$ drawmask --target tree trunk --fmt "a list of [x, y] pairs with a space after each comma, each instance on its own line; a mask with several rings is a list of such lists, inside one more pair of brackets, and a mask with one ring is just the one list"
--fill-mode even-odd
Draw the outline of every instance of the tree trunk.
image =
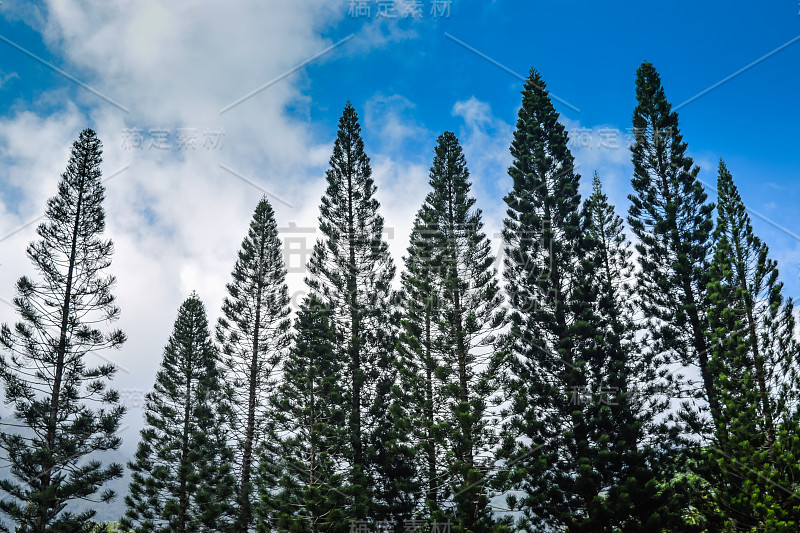
[[[348, 164], [347, 169], [348, 213], [348, 244], [349, 260], [347, 276], [347, 282], [349, 310], [351, 322], [350, 348], [352, 376], [352, 410], [351, 414], [352, 442], [355, 466], [363, 473], [363, 452], [361, 442], [361, 379], [360, 336], [360, 315], [358, 310], [356, 268], [355, 235], [355, 219], [353, 204], [353, 189], [352, 176], [353, 172], [352, 163], [349, 159], [350, 155], [350, 145], [347, 149]], [[358, 484], [361, 480], [354, 480]]]
[[426, 304], [426, 328], [425, 332], [426, 344], [426, 370], [425, 413], [427, 430], [428, 450], [428, 458], [427, 456], [429, 484], [427, 499], [433, 503], [434, 508], [438, 508], [436, 480], [436, 447], [433, 434], [434, 417], [433, 378], [433, 365], [431, 349], [431, 312], [429, 306]]
[[[49, 409], [46, 441], [47, 451], [45, 463], [42, 469], [40, 492], [45, 493], [50, 488], [52, 476], [52, 470], [55, 466], [53, 455], [55, 445], [61, 382], [63, 378], [70, 307], [70, 302], [72, 295], [72, 285], [76, 260], [77, 240], [83, 200], [83, 189], [84, 181], [82, 178], [77, 192], [78, 198], [74, 223], [64, 298], [61, 311], [61, 320], [59, 342], [56, 354], [56, 365]], [[38, 519], [38, 526], [43, 532], [47, 524], [49, 511], [56, 503], [53, 497], [49, 497], [44, 506]], [[86, 168], [86, 155], [84, 155], [82, 168]]]
[[[252, 511], [250, 503], [250, 485], [252, 465], [252, 458], [255, 435], [255, 418], [256, 396], [258, 385], [258, 374], [261, 316], [262, 308], [262, 283], [260, 275], [256, 293], [256, 307], [253, 336], [249, 385], [248, 414], [243, 452], [241, 472], [241, 483], [239, 499], [239, 533], [247, 533], [252, 519]], [[259, 269], [263, 267], [264, 257], [264, 239], [260, 241], [259, 258]]]
[[752, 299], [745, 275], [746, 271], [738, 266], [743, 264], [743, 256], [741, 248], [737, 241], [736, 246], [737, 267], [740, 284], [745, 300], [745, 305], [748, 324], [748, 329], [750, 337], [750, 345], [753, 353], [755, 372], [758, 384], [761, 407], [763, 412], [762, 415], [765, 422], [768, 443], [770, 447], [769, 454], [774, 457], [774, 450], [772, 449], [775, 442], [775, 432], [774, 423], [771, 410], [769, 404], [769, 399], [765, 375], [764, 362], [759, 349], [756, 325], [754, 317]]
[[189, 423], [191, 410], [192, 394], [191, 378], [192, 370], [191, 350], [190, 349], [185, 375], [187, 391], [187, 397], [185, 401], [180, 464], [180, 482], [179, 505], [179, 512], [177, 528], [178, 533], [184, 533], [186, 529], [187, 514], [188, 506], [187, 481], [187, 470], [190, 466], [188, 462], [189, 436]]

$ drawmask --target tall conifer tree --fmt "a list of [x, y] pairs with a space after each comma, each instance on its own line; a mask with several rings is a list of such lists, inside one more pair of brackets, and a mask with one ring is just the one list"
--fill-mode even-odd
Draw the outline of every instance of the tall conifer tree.
[[532, 70], [522, 90], [522, 102], [511, 147], [513, 160], [509, 172], [514, 184], [505, 199], [508, 208], [504, 231], [506, 260], [504, 273], [510, 306], [510, 330], [505, 338], [510, 367], [509, 390], [511, 431], [519, 439], [509, 460], [517, 466], [509, 477], [524, 494], [518, 502], [513, 496], [508, 503], [522, 510], [519, 527], [530, 532], [542, 527], [571, 527], [589, 517], [597, 486], [597, 473], [591, 466], [590, 401], [586, 401], [586, 392], [592, 384], [586, 365], [586, 329], [592, 314], [592, 302], [586, 299], [583, 266], [586, 249], [581, 233], [579, 176], [574, 170], [574, 159], [568, 148], [568, 137], [539, 74]]
[[444, 492], [442, 485], [446, 477], [440, 456], [443, 452], [442, 443], [444, 439], [441, 422], [447, 416], [446, 403], [441, 392], [443, 384], [441, 374], [437, 372], [442, 360], [437, 339], [440, 335], [439, 313], [441, 288], [436, 271], [437, 267], [435, 225], [427, 217], [428, 212], [423, 205], [416, 215], [405, 260], [405, 269], [401, 276], [403, 295], [402, 329], [399, 337], [397, 365], [400, 383], [396, 389], [396, 403], [410, 422], [411, 431], [407, 434], [406, 445], [415, 452], [413, 490], [417, 492], [419, 502], [424, 504], [421, 509], [431, 513], [439, 509]]
[[102, 332], [97, 324], [118, 320], [120, 311], [111, 292], [116, 279], [106, 273], [113, 253], [112, 241], [101, 238], [105, 228], [104, 189], [101, 180], [102, 145], [93, 130], [85, 129], [74, 143], [66, 171], [62, 174], [56, 195], [48, 200], [44, 222], [36, 229], [39, 239], [28, 246], [27, 253], [40, 279], [21, 277], [16, 285], [17, 294], [13, 302], [21, 320], [13, 329], [4, 324], [0, 332], [0, 376], [7, 404], [13, 404], [12, 422], [0, 435], [0, 445], [10, 466], [9, 476], [0, 481], [0, 489], [9, 496], [0, 502], [0, 510], [15, 523], [17, 532], [81, 531], [96, 511], [71, 512], [66, 506], [75, 500], [106, 502], [115, 497], [112, 490], [99, 491], [106, 482], [122, 476], [122, 466], [115, 463], [103, 465], [96, 453], [119, 448], [121, 441], [117, 433], [124, 411], [116, 391], [106, 386], [117, 370], [113, 363], [92, 366], [91, 353], [121, 347], [126, 337], [120, 330]]
[[348, 441], [343, 404], [342, 362], [334, 356], [339, 339], [328, 318], [329, 310], [312, 294], [303, 301], [295, 326], [294, 342], [284, 365], [283, 381], [274, 400], [276, 408], [275, 432], [278, 437], [275, 442], [267, 442], [265, 448], [272, 448], [261, 463], [259, 522], [258, 531], [329, 532], [344, 532], [350, 529], [344, 508], [347, 499], [343, 489], [346, 480], [342, 465], [343, 453]]
[[504, 478], [523, 493], [507, 498], [511, 507], [523, 511], [518, 524], [521, 530], [537, 531], [544, 527], [563, 528], [567, 531], [632, 531], [662, 528], [676, 520], [666, 476], [658, 464], [670, 450], [658, 441], [664, 430], [656, 421], [669, 404], [651, 390], [661, 377], [656, 359], [639, 351], [633, 293], [627, 282], [632, 273], [631, 252], [624, 236], [621, 219], [613, 212], [595, 174], [592, 194], [581, 207], [578, 191], [579, 181], [565, 131], [552, 104], [540, 75], [533, 70], [523, 90], [522, 104], [511, 150], [513, 161], [509, 171], [514, 183], [505, 200], [508, 206], [504, 234], [506, 258], [504, 275], [510, 302], [510, 331], [504, 339], [509, 358], [510, 436], [518, 441], [503, 448], [514, 467]]
[[494, 526], [488, 500], [493, 447], [498, 443], [493, 426], [499, 383], [492, 335], [502, 322], [499, 307], [501, 302], [489, 241], [483, 231], [482, 216], [469, 192], [471, 187], [466, 161], [456, 135], [446, 131], [438, 139], [430, 175], [431, 190], [416, 217], [402, 280], [404, 292], [403, 332], [400, 337], [398, 363], [407, 415], [411, 421], [413, 449], [417, 450], [415, 466], [416, 480], [414, 487], [434, 521], [450, 521], [456, 531], [473, 531]]
[[290, 341], [289, 300], [285, 265], [273, 210], [265, 196], [257, 205], [247, 234], [242, 243], [222, 307], [222, 315], [217, 326], [217, 338], [223, 349], [222, 360], [226, 369], [226, 375], [232, 386], [232, 435], [237, 440], [235, 461], [239, 485], [237, 500], [237, 532], [244, 533], [248, 532], [254, 523], [253, 503], [259, 498], [252, 481], [258, 468], [257, 452], [268, 431], [267, 422], [271, 418], [268, 398], [275, 393], [281, 362]]
[[[704, 312], [707, 302], [705, 273], [708, 267], [713, 207], [697, 177], [698, 169], [686, 153], [687, 147], [679, 130], [678, 117], [667, 100], [658, 74], [652, 64], [645, 62], [637, 69], [636, 88], [637, 105], [633, 114], [635, 141], [631, 149], [634, 169], [633, 188], [628, 219], [631, 229], [638, 239], [636, 246], [639, 256], [638, 286], [644, 314], [650, 323], [650, 347], [666, 365], [678, 363], [697, 368], [701, 382], [700, 387], [689, 391], [689, 398], [685, 400], [682, 417], [691, 433], [707, 436], [714, 431], [714, 424], [719, 418], [719, 402], [709, 366], [709, 344], [707, 320]], [[692, 405], [694, 398], [705, 398], [711, 417], [704, 416]], [[679, 379], [674, 385], [685, 391], [687, 383]]]
[[721, 419], [724, 427], [709, 450], [709, 458], [718, 468], [714, 485], [717, 505], [726, 517], [726, 531], [792, 531], [800, 521], [797, 504], [800, 493], [794, 489], [798, 473], [797, 462], [800, 428], [793, 412], [798, 383], [795, 372], [798, 354], [792, 302], [784, 298], [776, 262], [769, 258], [769, 248], [755, 235], [743, 201], [724, 162], [720, 161], [718, 175], [717, 224], [714, 233], [714, 252], [708, 288], [711, 304], [708, 315], [711, 331], [712, 354], [709, 362], [720, 396]]
[[669, 407], [669, 400], [663, 397], [655, 386], [660, 380], [659, 369], [654, 366], [649, 353], [641, 350], [637, 339], [640, 329], [634, 317], [637, 311], [635, 291], [629, 282], [633, 276], [632, 250], [624, 234], [623, 223], [603, 192], [599, 178], [595, 172], [592, 193], [583, 205], [584, 258], [581, 265], [576, 297], [592, 304], [580, 319], [579, 346], [586, 363], [587, 390], [583, 399], [587, 404], [584, 413], [588, 430], [588, 456], [581, 458], [581, 476], [586, 494], [586, 508], [571, 517], [567, 530], [593, 532], [637, 531], [657, 531], [677, 523], [681, 516], [673, 510], [674, 496], [664, 483], [670, 473], [666, 454], [675, 453], [669, 445], [669, 437], [659, 419]]
[[217, 351], [212, 342], [205, 310], [197, 295], [193, 293], [180, 307], [172, 334], [166, 346], [153, 389], [146, 397], [145, 424], [134, 460], [129, 465], [133, 475], [126, 501], [127, 511], [121, 522], [123, 528], [131, 528], [138, 532], [174, 532], [227, 531], [230, 525], [235, 483], [232, 467], [233, 453], [228, 444], [224, 429], [228, 418], [226, 397], [218, 362]]
[[390, 285], [396, 271], [384, 237], [384, 223], [375, 194], [376, 190], [355, 109], [348, 101], [339, 122], [339, 129], [326, 175], [327, 189], [321, 200], [319, 221], [323, 239], [317, 241], [310, 261], [307, 282], [311, 291], [331, 310], [330, 318], [342, 342], [335, 354], [344, 364], [346, 414], [350, 439], [347, 455], [349, 488], [352, 499], [348, 506], [353, 520], [381, 520], [387, 517], [388, 509], [393, 499], [392, 479], [381, 471], [387, 464], [376, 459], [385, 453], [386, 439], [380, 437], [386, 426], [390, 388], [395, 379], [391, 359], [395, 338], [394, 295]]
[[489, 478], [493, 463], [493, 449], [498, 440], [494, 431], [499, 385], [494, 346], [494, 334], [502, 322], [500, 310], [501, 299], [490, 241], [483, 231], [482, 212], [475, 207], [475, 198], [470, 195], [471, 184], [465, 158], [457, 138], [451, 131], [439, 136], [430, 173], [431, 192], [427, 196], [423, 209], [434, 239], [435, 283], [440, 294], [436, 316], [438, 334], [433, 342], [441, 358], [436, 371], [443, 383], [440, 390], [445, 403], [446, 415], [440, 422], [443, 431], [442, 454], [446, 476], [442, 483], [443, 495], [453, 506], [448, 514], [452, 517], [454, 531], [486, 531], [492, 527], [493, 521], [488, 494]]

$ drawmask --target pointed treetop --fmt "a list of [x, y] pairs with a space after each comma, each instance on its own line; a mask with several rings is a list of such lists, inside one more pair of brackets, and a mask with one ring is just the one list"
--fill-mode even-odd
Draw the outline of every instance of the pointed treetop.
[[663, 140], [669, 142], [670, 137], [679, 143], [673, 149], [677, 149], [679, 144], [685, 150], [685, 145], [680, 144], [681, 139], [678, 129], [678, 114], [672, 110], [672, 104], [667, 100], [661, 79], [653, 64], [645, 61], [637, 70], [635, 88], [637, 101], [637, 105], [633, 113], [633, 127], [639, 129], [647, 127], [647, 117], [657, 117], [658, 123], [650, 125], [663, 131], [655, 131], [654, 141]]
[[198, 294], [194, 289], [190, 294], [181, 304], [179, 308], [178, 315], [175, 321], [175, 330], [181, 329], [179, 325], [184, 317], [196, 318], [200, 320], [199, 328], [203, 329], [207, 329], [207, 320], [205, 306]]
[[[102, 144], [97, 137], [96, 132], [90, 128], [86, 128], [80, 132], [79, 136], [77, 140], [73, 142], [73, 146], [91, 142], [92, 143], [96, 143], [102, 148]], [[102, 150], [99, 151], [102, 153]]]
[[525, 90], [536, 89], [542, 92], [547, 92], [546, 88], [546, 84], [540, 73], [534, 68], [531, 68], [530, 70], [524, 86]]
[[266, 195], [263, 195], [259, 201], [255, 210], [254, 214], [254, 218], [262, 218], [265, 216], [271, 216], [274, 212], [274, 211]]
[[597, 171], [595, 170], [592, 178], [593, 194], [599, 194], [597, 195], [603, 194], [602, 189], [602, 185]]
[[[566, 129], [558, 120], [560, 116], [554, 106], [547, 90], [545, 81], [537, 71], [532, 69], [522, 92], [522, 104], [519, 110], [514, 139], [510, 149], [513, 157], [520, 162], [525, 159], [529, 160], [528, 164], [523, 163], [522, 172], [526, 174], [533, 170], [538, 173], [543, 170], [540, 166], [553, 161], [562, 162], [563, 167], [555, 172], [563, 171], [573, 175], [573, 158], [568, 148], [568, 135]], [[542, 148], [546, 145], [547, 149]]]
[[550, 100], [549, 95], [545, 81], [537, 70], [531, 69], [530, 73], [524, 84], [522, 93], [523, 97], [523, 109], [525, 106], [526, 100], [538, 101], [543, 99], [550, 104], [550, 108], [554, 109]]
[[339, 122], [339, 131], [354, 129], [354, 131], [360, 131], [360, 126], [357, 112], [349, 99], [344, 107]]
[[663, 94], [663, 89], [660, 76], [652, 63], [644, 61], [637, 70], [637, 97], [640, 91], [643, 93], [651, 96], [659, 92]]
[[[371, 177], [371, 169], [369, 165], [369, 158], [364, 152], [364, 144], [361, 135], [361, 128], [356, 110], [348, 100], [339, 120], [337, 135], [329, 162], [331, 167], [326, 173], [329, 182], [336, 179], [337, 172], [347, 175], [354, 171], [366, 178]], [[352, 156], [356, 160], [351, 160]]]
[[436, 190], [437, 185], [457, 178], [461, 186], [458, 190], [454, 191], [457, 195], [466, 195], [471, 188], [471, 184], [468, 179], [469, 174], [462, 148], [456, 135], [450, 131], [446, 131], [437, 138], [437, 144], [434, 150], [435, 156], [430, 169], [430, 177], [429, 184]]
[[[742, 203], [741, 197], [734, 183], [732, 175], [728, 169], [723, 159], [720, 157], [718, 168], [717, 193], [718, 191], [719, 202], [717, 206], [720, 217], [725, 215], [724, 210], [731, 207], [733, 205]], [[749, 216], [745, 211], [742, 215], [743, 219], [749, 224]]]
[[[715, 245], [724, 256], [719, 259], [728, 260], [725, 254], [733, 253], [730, 247], [734, 247], [738, 250], [735, 254], [739, 261], [747, 260], [749, 255], [749, 249], [758, 265], [757, 276], [764, 276], [767, 271], [774, 271], [773, 283], [777, 282], [777, 263], [773, 260], [767, 258], [769, 248], [754, 232], [747, 209], [735, 184], [731, 173], [722, 159], [720, 159], [718, 169], [717, 191], [718, 195], [717, 210], [718, 216], [714, 234]], [[740, 270], [736, 273], [743, 277], [746, 273]], [[777, 283], [777, 287], [782, 287], [783, 283]]]

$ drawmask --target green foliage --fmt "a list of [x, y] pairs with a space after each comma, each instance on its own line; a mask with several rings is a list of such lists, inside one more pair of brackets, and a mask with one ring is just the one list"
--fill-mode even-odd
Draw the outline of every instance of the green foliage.
[[655, 531], [680, 520], [673, 510], [673, 491], [664, 489], [663, 480], [672, 473], [663, 466], [668, 454], [672, 452], [669, 436], [658, 420], [669, 407], [668, 400], [653, 392], [659, 376], [653, 362], [638, 341], [640, 329], [635, 320], [636, 297], [628, 281], [633, 275], [632, 252], [624, 234], [623, 223], [603, 192], [599, 178], [595, 172], [592, 193], [583, 206], [583, 254], [575, 295], [579, 301], [592, 303], [576, 321], [577, 348], [584, 361], [583, 374], [590, 395], [583, 399], [587, 404], [583, 410], [586, 433], [585, 456], [580, 457], [579, 478], [584, 483], [576, 489], [587, 503], [580, 513], [573, 512], [568, 524], [568, 531]]
[[238, 479], [237, 510], [237, 530], [246, 533], [254, 522], [253, 508], [258, 498], [258, 491], [254, 487], [253, 478], [258, 466], [258, 450], [269, 433], [268, 423], [272, 416], [268, 398], [274, 394], [280, 374], [280, 366], [290, 341], [289, 299], [285, 267], [273, 209], [265, 196], [256, 207], [247, 235], [242, 243], [232, 275], [232, 281], [226, 286], [228, 294], [223, 303], [222, 315], [217, 326], [217, 338], [222, 348], [222, 361], [230, 384], [231, 402], [230, 430], [235, 443], [235, 468]]
[[176, 532], [223, 531], [229, 525], [235, 482], [231, 467], [233, 456], [224, 431], [228, 407], [215, 348], [211, 340], [205, 310], [195, 293], [180, 306], [173, 332], [165, 348], [161, 365], [152, 391], [146, 396], [145, 423], [134, 461], [128, 464], [133, 474], [126, 502], [127, 510], [121, 523], [124, 528], [142, 532]]
[[395, 298], [390, 284], [396, 271], [384, 237], [384, 221], [378, 211], [379, 203], [375, 197], [376, 189], [360, 132], [361, 128], [354, 108], [348, 103], [344, 108], [326, 175], [327, 189], [321, 200], [319, 223], [323, 238], [318, 240], [309, 263], [308, 287], [331, 312], [329, 318], [341, 341], [334, 353], [343, 366], [342, 383], [348, 384], [343, 400], [350, 438], [345, 457], [349, 518], [382, 520], [403, 510], [392, 508], [399, 497], [393, 486], [397, 476], [386, 446], [392, 441], [389, 407], [390, 390], [396, 378], [391, 364], [397, 318], [395, 314]]
[[519, 528], [528, 532], [547, 525], [564, 528], [575, 511], [586, 507], [589, 482], [574, 479], [584, 474], [581, 461], [588, 456], [588, 429], [583, 405], [573, 401], [573, 394], [586, 388], [585, 363], [576, 343], [582, 334], [578, 331], [589, 304], [580, 300], [578, 288], [582, 251], [579, 185], [579, 176], [574, 170], [574, 160], [567, 146], [568, 138], [548, 95], [544, 81], [536, 71], [531, 71], [522, 91], [522, 102], [511, 147], [512, 163], [508, 171], [514, 183], [505, 200], [508, 207], [503, 232], [505, 255], [504, 277], [510, 305], [509, 322], [510, 331], [504, 338], [510, 371], [507, 393], [510, 404], [505, 451], [514, 467], [509, 474], [509, 481], [525, 494], [509, 504], [522, 511]]
[[90, 533], [133, 533], [133, 531], [129, 531], [122, 528], [119, 522], [106, 522], [104, 523], [98, 523], [92, 524], [92, 528], [90, 529]]
[[403, 310], [397, 348], [397, 367], [399, 383], [393, 390], [393, 409], [400, 424], [405, 430], [397, 445], [411, 451], [413, 458], [411, 462], [414, 473], [408, 480], [409, 490], [417, 496], [414, 507], [433, 512], [438, 509], [447, 478], [441, 458], [446, 433], [442, 421], [447, 415], [447, 406], [441, 391], [443, 384], [438, 368], [443, 364], [436, 340], [443, 334], [439, 329], [440, 305], [440, 290], [436, 274], [438, 258], [436, 252], [435, 226], [427, 218], [423, 207], [416, 215], [405, 260], [405, 268], [401, 275]]
[[426, 458], [426, 463], [416, 465], [421, 479], [417, 486], [425, 487], [427, 509], [440, 521], [451, 520], [453, 531], [477, 531], [491, 529], [493, 522], [486, 489], [493, 466], [492, 452], [499, 439], [494, 431], [499, 385], [493, 332], [501, 325], [500, 296], [489, 240], [483, 232], [482, 214], [474, 205], [465, 157], [455, 135], [446, 131], [438, 139], [430, 174], [431, 190], [418, 214], [403, 280], [406, 295], [403, 332], [400, 345], [400, 368], [404, 395], [401, 401], [419, 403], [396, 406], [397, 413], [405, 413], [407, 428], [414, 428], [416, 440], [410, 444]]
[[0, 434], [0, 446], [10, 467], [10, 475], [0, 481], [0, 489], [8, 496], [0, 502], [0, 512], [17, 524], [16, 532], [82, 531], [96, 512], [92, 510], [74, 513], [66, 507], [72, 501], [80, 499], [101, 503], [111, 501], [115, 495], [110, 489], [99, 492], [105, 483], [122, 475], [122, 465], [112, 463], [104, 466], [95, 453], [118, 449], [121, 441], [117, 433], [125, 409], [119, 404], [119, 393], [106, 385], [118, 369], [111, 363], [90, 367], [84, 355], [122, 346], [126, 336], [119, 330], [104, 332], [97, 327], [98, 323], [117, 321], [120, 311], [111, 292], [116, 278], [106, 274], [113, 252], [113, 242], [100, 238], [105, 228], [104, 193], [101, 177], [102, 144], [91, 129], [86, 129], [73, 144], [66, 172], [62, 174], [56, 195], [48, 200], [44, 222], [36, 229], [39, 239], [28, 246], [27, 255], [37, 272], [38, 279], [23, 277], [16, 284], [17, 295], [13, 302], [20, 319], [13, 329], [4, 323], [0, 332], [0, 381], [3, 385], [5, 403], [13, 405], [12, 420]]
[[328, 318], [329, 312], [313, 294], [303, 301], [295, 326], [294, 343], [285, 362], [283, 380], [274, 399], [275, 406], [274, 439], [264, 443], [270, 450], [262, 455], [259, 482], [261, 500], [258, 510], [258, 531], [334, 532], [349, 530], [344, 507], [347, 497], [343, 490], [345, 478], [340, 462], [348, 442], [343, 404], [344, 386], [341, 382], [342, 364], [334, 355], [339, 340]]
[[[678, 117], [667, 100], [658, 74], [652, 64], [645, 62], [637, 69], [636, 88], [637, 103], [633, 115], [633, 127], [636, 141], [631, 148], [634, 171], [628, 221], [637, 240], [638, 266], [637, 281], [643, 315], [648, 319], [649, 347], [662, 365], [677, 363], [698, 368], [702, 381], [702, 388], [696, 391], [679, 375], [673, 381], [676, 396], [684, 398], [681, 418], [687, 432], [706, 437], [714, 432], [714, 424], [719, 418], [719, 403], [708, 362], [709, 348], [707, 320], [703, 310], [707, 305], [705, 273], [708, 267], [707, 255], [711, 237], [713, 204], [706, 202], [707, 196], [697, 178], [698, 169], [686, 153], [687, 147], [679, 130]], [[705, 405], [697, 405], [696, 399], [705, 398]], [[711, 417], [703, 416], [703, 411], [710, 411]]]
[[795, 482], [800, 471], [792, 458], [797, 455], [798, 421], [792, 410], [797, 388], [796, 369], [798, 349], [794, 334], [793, 304], [783, 298], [776, 262], [768, 257], [768, 247], [754, 234], [748, 214], [727, 167], [720, 160], [718, 178], [718, 218], [714, 236], [715, 246], [708, 287], [711, 304], [708, 311], [712, 342], [711, 365], [720, 394], [723, 427], [707, 454], [710, 481], [715, 488], [715, 503], [725, 515], [725, 531], [751, 531], [765, 528], [770, 531], [791, 531], [798, 527], [800, 495]]
[[339, 121], [318, 218], [321, 232], [308, 265], [308, 293], [292, 326], [282, 247], [273, 209], [265, 197], [259, 201], [237, 256], [213, 342], [203, 304], [194, 293], [180, 306], [145, 412], [122, 521], [96, 524], [94, 510], [72, 505], [75, 499], [106, 504], [115, 494], [102, 486], [123, 474], [121, 464], [102, 464], [100, 452], [119, 449], [120, 395], [108, 387], [115, 365], [88, 366], [84, 354], [122, 346], [126, 335], [96, 326], [119, 318], [108, 274], [114, 245], [100, 237], [105, 229], [100, 142], [91, 130], [82, 131], [27, 254], [38, 274], [16, 282], [18, 324], [0, 328], [0, 378], [11, 413], [0, 432], [0, 449], [10, 469], [0, 482], [1, 530], [25, 533], [218, 532], [340, 533], [370, 531], [446, 530], [455, 533], [562, 531], [572, 533], [797, 531], [800, 526], [800, 357], [794, 313], [767, 245], [755, 235], [747, 209], [724, 162], [718, 168], [716, 219], [655, 67], [644, 61], [636, 72], [632, 189], [627, 221], [634, 238], [633, 247], [595, 172], [590, 195], [583, 200], [567, 135], [541, 76], [533, 69], [525, 82], [512, 143], [503, 237], [504, 266], [501, 285], [460, 142], [450, 130], [438, 137], [429, 176], [430, 189], [414, 219], [399, 292], [393, 289], [395, 269], [357, 114], [348, 101]]
[[524, 494], [508, 497], [509, 507], [521, 511], [518, 529], [535, 532], [544, 527], [558, 527], [570, 532], [657, 530], [675, 520], [661, 468], [670, 443], [659, 440], [666, 435], [656, 421], [669, 405], [654, 392], [660, 378], [655, 361], [640, 349], [634, 293], [627, 281], [633, 273], [632, 254], [623, 232], [622, 222], [603, 193], [596, 174], [591, 195], [581, 208], [578, 192], [579, 176], [575, 173], [566, 134], [551, 103], [541, 77], [534, 70], [527, 81], [512, 146], [512, 189], [506, 198], [508, 208], [504, 234], [506, 254], [505, 280], [510, 302], [510, 331], [504, 338], [510, 370], [507, 392], [510, 405], [503, 452], [514, 467], [498, 479]]

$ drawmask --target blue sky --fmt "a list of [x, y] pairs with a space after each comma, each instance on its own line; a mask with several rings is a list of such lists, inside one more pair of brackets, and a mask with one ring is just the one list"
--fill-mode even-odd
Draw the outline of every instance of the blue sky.
[[[329, 135], [344, 102], [350, 98], [359, 109], [376, 94], [401, 94], [415, 104], [409, 115], [434, 132], [458, 126], [451, 113], [453, 103], [473, 96], [490, 104], [497, 116], [512, 123], [518, 105], [520, 81], [446, 37], [446, 32], [523, 76], [533, 67], [542, 72], [552, 92], [581, 109], [580, 113], [557, 103], [563, 115], [589, 125], [607, 124], [627, 129], [634, 101], [633, 82], [635, 69], [644, 58], [654, 63], [664, 78], [669, 98], [677, 105], [800, 34], [800, 5], [795, 1], [779, 1], [766, 6], [745, 2], [672, 2], [668, 5], [650, 2], [533, 2], [453, 0], [448, 17], [431, 15], [431, 0], [422, 1], [422, 18], [383, 19], [410, 37], [361, 53], [351, 53], [347, 45], [300, 71], [304, 93], [312, 99], [286, 109], [318, 124], [321, 136]], [[800, 44], [793, 44], [682, 109], [681, 124], [693, 150], [710, 150], [732, 160], [758, 160], [780, 179], [791, 179], [800, 107], [797, 103]], [[2, 42], [0, 114], [6, 115], [20, 109], [34, 109], [45, 113], [59, 107], [60, 101], [42, 97], [60, 88], [73, 98], [83, 89]], [[81, 69], [71, 69], [56, 45], [48, 45], [27, 20], [1, 20], [2, 35], [83, 80]], [[340, 2], [341, 17], [317, 28], [333, 43], [378, 20], [379, 2], [371, 0], [371, 16], [350, 16], [348, 2]]]
[[[581, 110], [556, 103], [563, 115], [586, 126], [608, 125], [624, 130], [630, 126], [635, 68], [644, 58], [654, 63], [662, 75], [671, 101], [677, 105], [800, 35], [800, 6], [794, 1], [775, 2], [765, 6], [747, 2], [620, 2], [532, 2], [453, 0], [448, 15], [432, 16], [432, 0], [420, 1], [421, 17], [383, 18], [383, 24], [407, 35], [371, 50], [352, 51], [351, 41], [293, 75], [307, 99], [287, 104], [285, 112], [310, 121], [320, 140], [330, 137], [344, 101], [350, 98], [362, 114], [366, 104], [377, 95], [400, 95], [409, 100], [404, 115], [430, 131], [430, 136], [411, 139], [407, 156], [427, 159], [436, 133], [461, 125], [452, 115], [453, 103], [473, 97], [490, 105], [495, 116], [513, 125], [521, 81], [447, 37], [448, 33], [522, 76], [532, 67], [540, 70], [553, 93]], [[798, 178], [797, 150], [800, 109], [797, 100], [800, 67], [800, 43], [794, 43], [681, 109], [681, 125], [692, 151], [728, 159], [745, 194], [767, 208], [773, 193], [786, 185], [784, 199], [797, 198], [791, 189]], [[23, 109], [44, 113], [54, 112], [68, 97], [80, 105], [96, 105], [82, 88], [2, 42], [0, 115], [10, 115]], [[0, 20], [3, 36], [81, 79], [92, 79], [91, 68], [72, 68], [55, 43], [47, 43], [27, 19]], [[319, 33], [334, 43], [379, 21], [380, 1], [371, 0], [369, 15], [353, 16], [347, 1], [340, 3], [340, 16], [318, 26]], [[381, 138], [366, 129], [365, 137], [380, 146]]]
[[[2, 0], [0, 14], [0, 300], [11, 301], [14, 280], [31, 271], [23, 253], [36, 225], [24, 226], [40, 215], [65, 165], [70, 145], [83, 127], [94, 127], [104, 142], [109, 233], [118, 247], [114, 265], [123, 317], [120, 325], [131, 339], [121, 353], [117, 385], [130, 402], [130, 432], [140, 425], [142, 394], [150, 387], [177, 307], [190, 291], [197, 289], [215, 320], [236, 252], [259, 196], [268, 194], [285, 235], [313, 242], [319, 198], [324, 189], [324, 173], [342, 107], [349, 98], [359, 112], [395, 259], [399, 268], [413, 216], [427, 190], [427, 171], [437, 135], [448, 129], [457, 132], [464, 147], [489, 235], [495, 236], [502, 222], [509, 145], [519, 103], [523, 77], [533, 67], [541, 72], [573, 137], [573, 150], [586, 186], [596, 169], [621, 215], [625, 215], [632, 167], [624, 143], [633, 108], [635, 69], [646, 59], [660, 71], [669, 99], [676, 107], [729, 77], [727, 81], [678, 109], [682, 132], [704, 181], [713, 185], [718, 158], [724, 158], [753, 214], [753, 225], [777, 258], [788, 296], [800, 297], [800, 156], [800, 6], [797, 0], [768, 2], [628, 2], [452, 0], [448, 15], [432, 16], [430, 0], [421, 0], [421, 17], [378, 17], [383, 1], [371, 0], [369, 16], [351, 16], [349, 0], [177, 1], [165, 4], [152, 0], [22, 2]], [[289, 282], [293, 295], [302, 296], [302, 256], [293, 256]], [[197, 132], [197, 147], [183, 151], [176, 146], [179, 129]], [[145, 146], [133, 149], [125, 143], [132, 127], [140, 130]], [[99, 96], [31, 57], [32, 53], [103, 96]], [[154, 129], [170, 135], [163, 149], [152, 146]], [[203, 146], [205, 133], [224, 132], [218, 145]], [[0, 322], [13, 321], [11, 309], [0, 302]], [[272, 84], [221, 114], [222, 110], [275, 79]], [[127, 437], [123, 456], [136, 441]], [[397, 8], [415, 2], [397, 0]]]

